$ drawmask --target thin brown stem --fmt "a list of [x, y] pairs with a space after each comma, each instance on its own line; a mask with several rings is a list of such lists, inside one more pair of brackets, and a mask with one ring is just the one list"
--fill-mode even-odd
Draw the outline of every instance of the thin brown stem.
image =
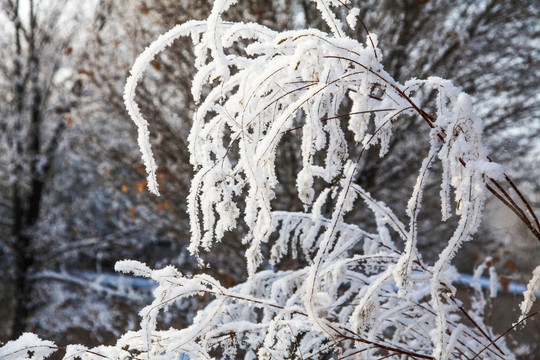
[[472, 360], [476, 359], [476, 358], [492, 345], [497, 341], [505, 336], [511, 331], [518, 326], [524, 322], [528, 319], [538, 314], [538, 311], [534, 313], [530, 314], [511, 326], [511, 327], [487, 345], [470, 360]]
[[529, 203], [524, 196], [517, 186], [513, 182], [510, 177], [508, 177], [505, 173], [505, 179], [514, 190], [520, 198], [522, 202], [523, 202], [531, 216], [532, 216], [536, 226], [536, 228], [540, 230], [540, 222], [538, 218]]
[[[373, 49], [375, 58], [378, 60], [378, 56], [377, 55], [375, 46], [372, 38], [370, 32], [367, 27], [363, 21], [363, 19], [358, 15], [355, 16], [360, 23], [363, 29], [366, 33], [370, 41], [371, 45]], [[351, 11], [351, 8], [345, 3], [341, 0], [338, 0], [342, 5], [350, 11]]]
[[[320, 120], [321, 122], [325, 122], [330, 120], [343, 118], [346, 117], [353, 115], [365, 114], [369, 113], [384, 112], [393, 111], [396, 109], [392, 109], [388, 108], [390, 109], [380, 109], [363, 111], [353, 112], [338, 115], [321, 119]], [[286, 133], [301, 129], [305, 126], [305, 124], [297, 127], [292, 128], [285, 130], [282, 131], [282, 133]]]

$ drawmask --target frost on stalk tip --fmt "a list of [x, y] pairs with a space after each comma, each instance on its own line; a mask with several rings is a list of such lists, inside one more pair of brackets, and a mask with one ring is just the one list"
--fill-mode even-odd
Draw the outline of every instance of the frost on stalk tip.
[[536, 299], [535, 293], [540, 290], [540, 265], [534, 269], [532, 277], [527, 286], [527, 290], [523, 294], [524, 298], [520, 305], [521, 314], [519, 321], [524, 320], [526, 316], [530, 311]]

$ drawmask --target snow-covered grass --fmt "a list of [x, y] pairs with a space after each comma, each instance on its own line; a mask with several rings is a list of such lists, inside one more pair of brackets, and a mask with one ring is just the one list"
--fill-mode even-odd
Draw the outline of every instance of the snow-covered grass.
[[[472, 108], [470, 97], [447, 80], [435, 77], [398, 82], [382, 67], [376, 34], [367, 33], [365, 44], [345, 36], [345, 29], [335, 10], [342, 9], [342, 1], [314, 0], [331, 33], [310, 29], [279, 32], [258, 24], [226, 21], [221, 17], [236, 1], [216, 0], [208, 19], [178, 25], [152, 43], [135, 62], [125, 88], [125, 104], [138, 129], [138, 140], [148, 175], [148, 188], [157, 195], [156, 162], [152, 154], [149, 132], [151, 121], [145, 120], [135, 100], [137, 86], [151, 60], [183, 35], [192, 39], [196, 56], [192, 93], [197, 106], [189, 139], [190, 160], [195, 172], [188, 198], [191, 232], [189, 251], [198, 258], [201, 251], [213, 251], [213, 244], [223, 240], [225, 232], [245, 230], [247, 280], [229, 289], [207, 274], [186, 275], [171, 265], [158, 270], [133, 260], [119, 261], [115, 270], [140, 276], [156, 283], [153, 302], [141, 310], [141, 330], [124, 334], [114, 346], [88, 349], [79, 344], [66, 348], [66, 358], [77, 356], [83, 359], [176, 359], [185, 354], [194, 359], [215, 357], [255, 359], [318, 358], [330, 357], [367, 359], [400, 358], [433, 359], [515, 358], [502, 337], [494, 336], [484, 320], [485, 299], [482, 290], [474, 293], [469, 310], [465, 310], [454, 285], [465, 280], [451, 263], [464, 242], [471, 241], [480, 224], [487, 194], [492, 193], [516, 214], [540, 240], [540, 224], [526, 200], [501, 167], [490, 160], [482, 142], [482, 122]], [[395, 124], [405, 118], [419, 119], [417, 141], [424, 141], [428, 147], [402, 218], [355, 181], [361, 172], [366, 149], [378, 147], [381, 159], [388, 155]], [[441, 220], [457, 217], [457, 224], [451, 237], [439, 240], [446, 244], [435, 263], [426, 263], [419, 254], [417, 229], [427, 180], [440, 182]], [[293, 131], [301, 132], [299, 173], [295, 175], [298, 194], [305, 211], [299, 213], [272, 207], [279, 181], [275, 171], [281, 160], [276, 154], [284, 134]], [[174, 303], [195, 296], [209, 296], [215, 299], [198, 311], [191, 326], [182, 329], [159, 329], [158, 314]], [[371, 232], [345, 220], [347, 214], [360, 206], [370, 210], [377, 228]], [[527, 289], [520, 323], [526, 320], [538, 285], [538, 269]], [[290, 267], [277, 269], [286, 254], [299, 261]], [[355, 140], [359, 156], [351, 157], [346, 135]], [[347, 7], [349, 25], [356, 26], [358, 11]], [[441, 163], [442, 177], [438, 180], [430, 171], [436, 161]], [[491, 273], [490, 290], [494, 296], [497, 290], [495, 273]], [[478, 289], [484, 285], [477, 277], [469, 282]], [[434, 94], [432, 104], [423, 104], [426, 94]], [[8, 343], [7, 350], [16, 351], [16, 343]], [[435, 228], [431, 236], [441, 237]], [[423, 110], [428, 105], [434, 113]]]

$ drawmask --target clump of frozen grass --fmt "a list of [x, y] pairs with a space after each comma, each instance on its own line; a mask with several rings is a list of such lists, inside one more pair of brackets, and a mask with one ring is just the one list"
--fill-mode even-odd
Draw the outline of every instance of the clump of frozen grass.
[[[191, 36], [196, 56], [192, 93], [197, 105], [189, 140], [190, 161], [196, 171], [187, 200], [191, 224], [190, 252], [211, 251], [214, 243], [220, 241], [226, 231], [235, 231], [240, 216], [248, 228], [243, 240], [248, 246], [245, 256], [249, 279], [229, 289], [208, 275], [186, 276], [171, 266], [156, 271], [137, 261], [118, 262], [117, 269], [157, 281], [153, 303], [141, 310], [141, 330], [125, 334], [115, 346], [87, 349], [80, 346], [69, 349], [83, 359], [139, 357], [149, 359], [177, 359], [185, 353], [192, 358], [210, 358], [216, 353], [226, 358], [267, 359], [310, 358], [334, 355], [349, 358], [403, 357], [427, 359], [474, 358], [479, 352], [492, 358], [514, 358], [503, 340], [493, 341], [482, 319], [482, 298], [474, 303], [474, 325], [461, 321], [467, 316], [452, 284], [458, 275], [451, 262], [464, 242], [470, 241], [480, 223], [487, 191], [494, 193], [538, 234], [538, 222], [530, 209], [521, 210], [499, 183], [506, 181], [513, 186], [498, 164], [491, 163], [482, 144], [482, 123], [472, 108], [470, 98], [444, 78], [412, 79], [400, 85], [383, 68], [375, 34], [369, 34], [365, 45], [345, 36], [343, 25], [334, 11], [343, 1], [313, 0], [332, 33], [311, 29], [277, 32], [259, 24], [226, 22], [221, 17], [235, 1], [217, 0], [208, 19], [178, 25], [151, 44], [136, 61], [125, 89], [126, 108], [139, 130], [139, 143], [148, 174], [148, 188], [157, 195], [156, 166], [149, 140], [148, 124], [135, 102], [136, 86], [152, 59], [180, 36]], [[363, 170], [358, 160], [349, 157], [346, 135], [347, 130], [363, 151], [378, 145], [380, 157], [387, 156], [396, 120], [413, 116], [426, 126], [425, 139], [430, 148], [420, 168], [403, 219], [357, 184], [355, 178]], [[425, 187], [435, 162], [442, 162], [441, 191], [441, 219], [458, 216], [457, 226], [435, 264], [426, 264], [417, 254], [417, 227]], [[278, 180], [275, 167], [281, 165], [276, 153], [285, 132], [301, 131], [301, 164], [296, 181], [299, 199], [305, 205], [305, 212], [277, 211], [272, 205]], [[211, 295], [216, 299], [197, 313], [192, 325], [184, 329], [158, 330], [158, 313], [186, 297]], [[370, 208], [378, 228], [372, 233], [345, 221], [345, 215], [360, 206]], [[265, 259], [275, 266], [288, 253], [307, 262], [305, 267], [279, 271], [260, 266]], [[428, 115], [414, 95], [420, 91], [435, 92], [435, 114]], [[346, 22], [354, 28], [359, 12], [351, 8]], [[527, 313], [535, 296], [526, 296], [522, 311]], [[529, 291], [537, 289], [538, 275], [536, 270]], [[341, 113], [343, 103], [350, 104], [350, 113]], [[404, 243], [404, 251], [398, 251], [398, 242]]]

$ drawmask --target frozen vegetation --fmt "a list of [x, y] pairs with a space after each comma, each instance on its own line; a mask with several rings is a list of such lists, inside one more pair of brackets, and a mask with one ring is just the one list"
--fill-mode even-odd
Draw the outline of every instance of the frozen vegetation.
[[[472, 99], [449, 81], [438, 77], [397, 82], [381, 65], [385, 49], [379, 49], [376, 34], [366, 31], [363, 43], [346, 36], [347, 29], [364, 26], [358, 10], [338, 1], [314, 0], [329, 30], [303, 29], [278, 32], [260, 24], [227, 21], [222, 18], [236, 1], [216, 0], [206, 21], [194, 20], [178, 25], [154, 41], [135, 61], [123, 95], [128, 112], [138, 129], [138, 142], [148, 177], [148, 190], [159, 196], [158, 165], [150, 144], [151, 119], [145, 120], [136, 102], [136, 87], [154, 58], [180, 37], [188, 37], [193, 43], [196, 59], [191, 91], [196, 105], [189, 141], [190, 162], [195, 171], [187, 201], [191, 234], [189, 252], [205, 267], [201, 254], [210, 251], [229, 232], [240, 232], [247, 249], [244, 255], [248, 274], [247, 280], [229, 288], [208, 274], [186, 275], [171, 265], [157, 270], [135, 260], [118, 261], [115, 270], [156, 281], [153, 302], [140, 311], [140, 329], [123, 334], [115, 345], [90, 348], [80, 345], [67, 345], [63, 359], [179, 359], [185, 354], [191, 358], [300, 359], [511, 359], [515, 357], [500, 334], [493, 334], [484, 320], [486, 302], [479, 283], [473, 281], [470, 304], [466, 310], [454, 284], [460, 277], [452, 261], [463, 244], [472, 240], [480, 225], [487, 194], [492, 193], [516, 214], [536, 237], [540, 238], [538, 219], [502, 167], [490, 160], [482, 140], [483, 123], [472, 107]], [[382, 159], [389, 153], [395, 123], [413, 118], [418, 124], [415, 141], [425, 141], [427, 149], [404, 209], [399, 214], [356, 182], [363, 169], [365, 151], [376, 147]], [[453, 233], [446, 239], [434, 226], [429, 235], [446, 244], [435, 262], [424, 262], [417, 245], [424, 190], [435, 181], [439, 183], [442, 221], [457, 217]], [[281, 139], [291, 132], [301, 133], [301, 159], [296, 176], [296, 191], [305, 211], [289, 211], [275, 207]], [[158, 316], [176, 302], [196, 296], [209, 296], [214, 299], [197, 312], [191, 325], [182, 329], [160, 329]], [[0, 349], [0, 359], [42, 359], [57, 350], [54, 344], [27, 333]], [[532, 273], [515, 326], [524, 326], [540, 285], [540, 266]], [[371, 230], [349, 221], [346, 215], [360, 206], [370, 210], [374, 226]], [[489, 272], [494, 295], [498, 279], [486, 262], [477, 270], [476, 277]], [[341, 22], [334, 11], [347, 7], [346, 23]], [[421, 103], [425, 94], [432, 94], [430, 104]], [[352, 152], [346, 139], [353, 139], [356, 149]]]

